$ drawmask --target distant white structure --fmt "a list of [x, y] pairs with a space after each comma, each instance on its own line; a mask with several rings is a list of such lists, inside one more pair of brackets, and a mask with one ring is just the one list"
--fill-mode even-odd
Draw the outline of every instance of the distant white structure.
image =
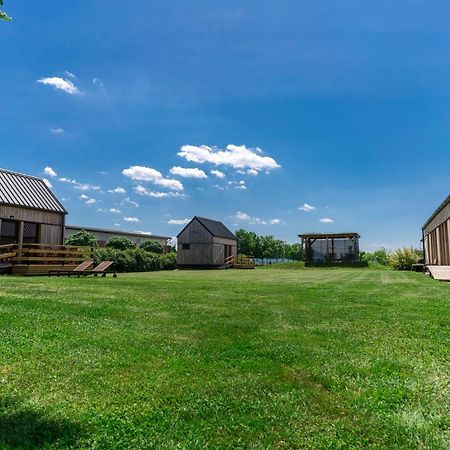
[[155, 241], [161, 244], [165, 253], [167, 250], [168, 242], [172, 237], [154, 235], [146, 233], [132, 232], [117, 230], [104, 229], [71, 225], [65, 225], [64, 238], [69, 236], [82, 230], [86, 231], [93, 235], [97, 240], [99, 247], [104, 247], [109, 238], [116, 237], [123, 237], [128, 239], [136, 245], [139, 245], [147, 241]]

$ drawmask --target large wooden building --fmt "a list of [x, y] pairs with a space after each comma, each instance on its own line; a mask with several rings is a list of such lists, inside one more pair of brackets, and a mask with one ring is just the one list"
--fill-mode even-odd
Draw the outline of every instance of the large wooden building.
[[16, 243], [20, 246], [24, 244], [46, 244], [59, 245], [63, 244], [64, 234], [64, 223], [67, 212], [42, 179], [6, 170], [0, 168], [0, 245]]
[[434, 212], [422, 228], [424, 249], [425, 264], [430, 265], [450, 265], [450, 194]]
[[133, 232], [88, 227], [81, 226], [67, 225], [64, 232], [65, 237], [67, 237], [82, 230], [86, 231], [93, 235], [96, 239], [99, 247], [104, 247], [109, 238], [116, 237], [122, 237], [131, 241], [138, 246], [147, 241], [157, 241], [161, 246], [166, 254], [168, 247], [168, 242], [171, 238], [171, 237], [155, 235], [147, 233]]
[[209, 219], [195, 216], [177, 236], [177, 258], [178, 266], [182, 268], [193, 267], [207, 267], [216, 268], [225, 266], [231, 257], [237, 258], [237, 238], [223, 223]]

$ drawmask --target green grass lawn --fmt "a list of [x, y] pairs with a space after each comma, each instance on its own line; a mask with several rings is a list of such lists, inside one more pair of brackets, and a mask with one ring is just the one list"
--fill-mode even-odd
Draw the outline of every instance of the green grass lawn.
[[118, 279], [17, 278], [0, 276], [0, 448], [297, 448], [437, 448], [450, 448], [450, 284], [436, 282], [420, 274], [368, 269], [308, 269], [300, 270], [261, 268], [251, 271], [183, 271], [119, 275]]

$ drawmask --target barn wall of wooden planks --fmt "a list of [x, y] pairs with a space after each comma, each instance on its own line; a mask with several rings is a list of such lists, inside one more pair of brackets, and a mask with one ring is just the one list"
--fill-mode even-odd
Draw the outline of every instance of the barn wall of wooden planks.
[[423, 240], [425, 259], [425, 264], [432, 265], [450, 265], [450, 197], [449, 195], [445, 201], [440, 205], [423, 227]]
[[[32, 209], [12, 206], [0, 205], [0, 243], [5, 244], [11, 242], [16, 242], [21, 245], [29, 237], [30, 243], [49, 244], [59, 245], [63, 243], [64, 223], [64, 214], [53, 212]], [[27, 229], [33, 230], [32, 235], [27, 236]], [[5, 232], [10, 228], [10, 233]]]
[[227, 259], [231, 257], [237, 257], [237, 240], [228, 229], [230, 238], [215, 235], [207, 228], [203, 224], [207, 220], [207, 225], [211, 223], [219, 224], [219, 222], [213, 221], [201, 218], [200, 219], [194, 218], [182, 231], [177, 237], [177, 262], [180, 267], [218, 267], [224, 265]]

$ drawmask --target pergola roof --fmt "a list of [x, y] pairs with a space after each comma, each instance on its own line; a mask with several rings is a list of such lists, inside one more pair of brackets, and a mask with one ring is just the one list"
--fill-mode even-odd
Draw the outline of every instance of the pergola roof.
[[360, 238], [359, 234], [354, 232], [350, 232], [348, 233], [311, 233], [301, 234], [297, 235], [301, 238], [308, 239], [328, 239], [349, 238]]

